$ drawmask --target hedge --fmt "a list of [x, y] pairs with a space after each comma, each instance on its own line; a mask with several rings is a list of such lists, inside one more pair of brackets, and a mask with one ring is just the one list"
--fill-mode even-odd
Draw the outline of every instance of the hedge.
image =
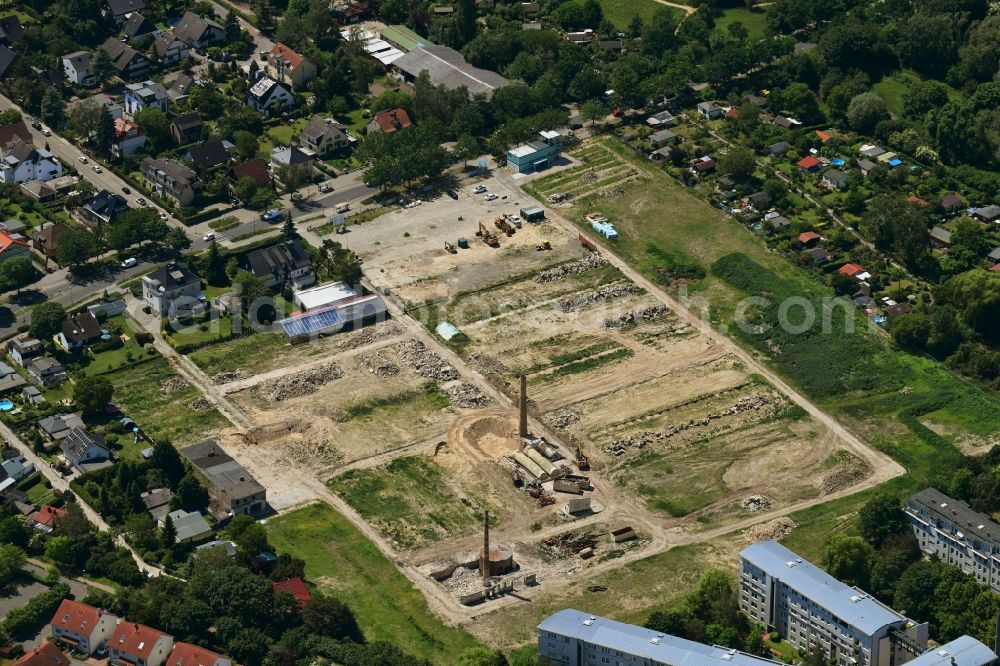
[[30, 600], [25, 606], [11, 610], [1, 624], [3, 632], [14, 638], [28, 638], [34, 635], [38, 628], [49, 621], [63, 600], [72, 596], [70, 589], [66, 584], [58, 583], [45, 592]]

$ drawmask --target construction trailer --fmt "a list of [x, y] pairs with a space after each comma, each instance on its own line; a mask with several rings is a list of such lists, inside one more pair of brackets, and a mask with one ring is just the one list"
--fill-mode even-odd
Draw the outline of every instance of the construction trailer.
[[520, 215], [525, 221], [535, 223], [542, 222], [545, 218], [545, 212], [543, 208], [536, 206], [520, 208]]

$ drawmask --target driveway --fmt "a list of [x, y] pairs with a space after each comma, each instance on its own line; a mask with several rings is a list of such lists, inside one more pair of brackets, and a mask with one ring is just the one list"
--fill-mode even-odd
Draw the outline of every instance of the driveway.
[[49, 589], [47, 586], [35, 581], [31, 581], [15, 585], [16, 592], [11, 596], [0, 599], [0, 618], [4, 618], [12, 610], [23, 607], [32, 599], [38, 596]]

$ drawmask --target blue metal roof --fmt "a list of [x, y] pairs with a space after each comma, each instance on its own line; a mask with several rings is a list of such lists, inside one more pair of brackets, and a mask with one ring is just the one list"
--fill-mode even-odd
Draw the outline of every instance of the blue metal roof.
[[903, 616], [883, 605], [866, 593], [843, 583], [775, 541], [763, 541], [744, 548], [739, 555], [746, 560], [845, 622], [869, 635], [876, 634], [881, 627], [909, 620]]
[[290, 338], [323, 332], [342, 326], [343, 321], [335, 308], [306, 313], [295, 317], [287, 318], [276, 322]]
[[620, 651], [629, 655], [650, 659], [672, 666], [704, 666], [729, 664], [736, 666], [772, 666], [781, 663], [727, 648], [707, 645], [601, 617], [592, 616], [578, 610], [564, 609], [543, 620], [538, 629], [581, 640], [594, 645]]
[[931, 650], [907, 663], [913, 666], [984, 666], [993, 663], [998, 657], [991, 649], [973, 637], [965, 635], [939, 647]]

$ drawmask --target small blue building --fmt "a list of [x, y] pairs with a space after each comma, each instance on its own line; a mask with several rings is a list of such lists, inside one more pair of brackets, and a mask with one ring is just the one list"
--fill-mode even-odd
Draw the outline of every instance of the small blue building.
[[511, 150], [507, 154], [507, 165], [513, 170], [519, 173], [530, 173], [548, 168], [559, 155], [562, 147], [562, 137], [558, 132], [550, 131], [541, 131], [537, 140], [526, 143]]

